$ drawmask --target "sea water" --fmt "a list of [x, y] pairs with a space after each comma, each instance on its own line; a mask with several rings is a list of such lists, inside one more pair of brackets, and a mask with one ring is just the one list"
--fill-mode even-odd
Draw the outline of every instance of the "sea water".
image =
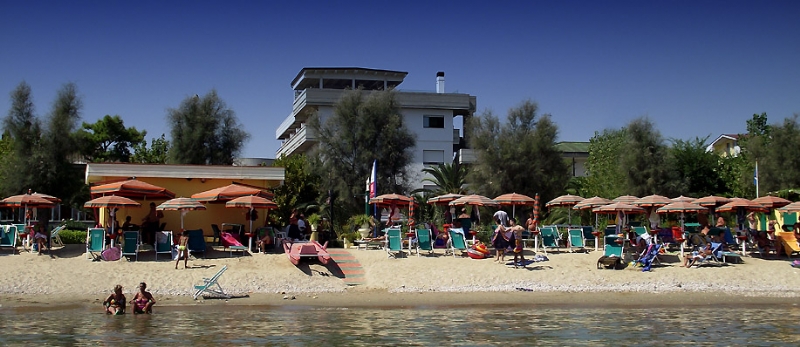
[[459, 308], [429, 307], [408, 309], [398, 308], [329, 308], [292, 306], [274, 307], [236, 307], [215, 305], [205, 307], [163, 308], [150, 315], [132, 315], [112, 316], [103, 314], [100, 308], [88, 312], [84, 309], [64, 309], [45, 311], [34, 309], [0, 309], [0, 346], [97, 346], [148, 345], [152, 346], [211, 345], [246, 346], [276, 345], [281, 346], [606, 346], [737, 346], [800, 345], [800, 309], [770, 307], [745, 309], [709, 307], [685, 308], [578, 308], [558, 309], [523, 306], [483, 308]]

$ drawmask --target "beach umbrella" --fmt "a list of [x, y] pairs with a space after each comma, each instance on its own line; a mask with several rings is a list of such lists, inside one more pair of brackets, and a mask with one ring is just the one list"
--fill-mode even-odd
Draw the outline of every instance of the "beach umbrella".
[[671, 201], [676, 202], [693, 202], [698, 199], [692, 197], [688, 197], [681, 195], [681, 196], [671, 199]]
[[[277, 208], [277, 204], [271, 200], [258, 196], [243, 196], [229, 201], [225, 204], [227, 208], [248, 208], [251, 216], [255, 209], [273, 209]], [[253, 235], [253, 217], [248, 218], [250, 225], [250, 234]], [[248, 245], [248, 251], [251, 251], [252, 244], [252, 237], [250, 237]]]
[[746, 199], [740, 198], [732, 198], [731, 201], [721, 206], [716, 209], [717, 212], [737, 212], [741, 209], [746, 211], [759, 212], [768, 212], [768, 209], [764, 206]]
[[431, 198], [427, 200], [427, 204], [446, 205], [450, 203], [450, 202], [459, 198], [464, 197], [462, 196], [464, 195], [460, 194], [449, 193], [449, 194], [442, 195]]
[[172, 210], [181, 212], [181, 230], [184, 230], [184, 217], [188, 211], [201, 210], [206, 210], [206, 206], [199, 202], [193, 199], [189, 198], [179, 197], [164, 202], [156, 207], [156, 210]]
[[28, 221], [27, 216], [28, 208], [52, 208], [57, 203], [46, 198], [45, 198], [43, 194], [35, 195], [36, 194], [31, 194], [29, 189], [27, 194], [16, 195], [5, 198], [1, 201], [3, 205], [15, 207], [24, 207], [25, 214], [24, 217], [24, 222], [27, 226]]
[[714, 207], [723, 205], [732, 201], [730, 198], [723, 197], [711, 195], [694, 200], [693, 203], [703, 206], [710, 207]]
[[139, 207], [142, 205], [135, 201], [125, 197], [112, 195], [107, 195], [90, 200], [85, 203], [83, 207], [90, 208], [108, 208], [112, 219], [112, 231], [116, 230], [115, 225], [116, 220], [115, 218], [116, 208]]
[[623, 195], [625, 196], [620, 196], [612, 200], [613, 202], [618, 203], [631, 204], [635, 201], [639, 199], [638, 197], [630, 195]]
[[761, 205], [770, 209], [783, 207], [792, 203], [791, 201], [775, 196], [767, 195], [752, 200], [752, 202], [757, 203]]
[[[573, 206], [573, 209], [580, 210], [592, 209], [596, 207], [612, 204], [614, 201], [597, 196], [590, 198], [588, 198]], [[595, 224], [595, 228], [599, 225], [597, 213], [595, 215], [596, 222]]]
[[[681, 231], [682, 233], [685, 229], [684, 213], [707, 213], [709, 208], [689, 202], [681, 201], [677, 201], [659, 208], [655, 211], [660, 214], [680, 213]], [[681, 254], [683, 254], [683, 243], [681, 243]]]
[[571, 195], [563, 195], [556, 198], [546, 203], [546, 206], [549, 208], [559, 206], [563, 207], [564, 206], [568, 207], [568, 223], [571, 224], [571, 207], [575, 205], [584, 200], [581, 196]]
[[533, 221], [535, 226], [538, 226], [540, 210], [539, 212], [540, 200], [540, 198], [539, 193], [536, 193], [534, 198], [533, 217], [534, 221]]
[[387, 205], [401, 205], [411, 203], [415, 203], [414, 198], [406, 196], [397, 194], [383, 194], [370, 199], [368, 204]]
[[265, 191], [265, 188], [250, 186], [234, 182], [229, 185], [212, 189], [191, 195], [191, 198], [203, 202], [223, 202], [228, 201], [245, 196], [257, 196], [269, 199], [274, 195]]
[[800, 212], [800, 202], [795, 202], [777, 209], [779, 211], [785, 213], [793, 213]]
[[479, 195], [467, 195], [450, 202], [449, 205], [454, 206], [468, 205], [477, 206], [486, 206], [493, 207], [500, 206], [497, 202], [487, 197]]
[[643, 197], [632, 202], [631, 204], [636, 206], [645, 207], [659, 207], [667, 205], [673, 202], [668, 198], [663, 196], [657, 195], [648, 195], [650, 196]]
[[619, 213], [628, 214], [641, 214], [647, 212], [644, 208], [628, 204], [622, 203], [617, 202], [612, 204], [596, 207], [591, 210], [595, 213], [606, 214], [615, 214]]
[[534, 199], [528, 196], [520, 194], [514, 193], [510, 193], [501, 195], [493, 199], [494, 200], [501, 205], [512, 205], [512, 216], [515, 217], [515, 207], [518, 205], [533, 205]]
[[135, 179], [128, 179], [121, 181], [101, 184], [90, 187], [90, 192], [92, 196], [107, 195], [112, 195], [122, 197], [126, 197], [134, 199], [169, 199], [174, 198], [175, 194], [165, 188]]

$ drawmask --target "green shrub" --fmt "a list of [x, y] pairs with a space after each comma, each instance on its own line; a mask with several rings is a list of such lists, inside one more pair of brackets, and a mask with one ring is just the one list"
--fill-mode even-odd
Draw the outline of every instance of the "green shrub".
[[88, 224], [70, 219], [65, 221], [66, 229], [71, 230], [82, 230], [86, 231], [86, 230], [89, 226]]
[[85, 230], [72, 230], [66, 229], [59, 232], [59, 236], [64, 244], [82, 244], [86, 243], [87, 231]]

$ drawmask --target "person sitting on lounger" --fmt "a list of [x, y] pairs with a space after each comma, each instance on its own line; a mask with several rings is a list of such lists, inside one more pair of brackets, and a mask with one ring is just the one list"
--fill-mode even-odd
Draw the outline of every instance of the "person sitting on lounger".
[[113, 290], [113, 293], [108, 296], [103, 302], [104, 308], [106, 313], [114, 315], [120, 315], [125, 313], [126, 301], [125, 295], [122, 292], [123, 287], [120, 285], [116, 285]]
[[131, 303], [133, 307], [133, 314], [140, 314], [144, 313], [151, 314], [152, 312], [152, 307], [156, 302], [151, 293], [146, 290], [146, 283], [142, 281], [139, 285], [139, 291], [134, 297]]
[[38, 246], [38, 254], [41, 255], [44, 249], [48, 238], [44, 223], [41, 223], [36, 226], [36, 231], [34, 235], [34, 238]]
[[689, 244], [697, 247], [697, 251], [692, 252], [691, 256], [685, 256], [684, 258], [683, 267], [691, 267], [696, 259], [702, 259], [711, 254], [712, 251], [711, 246], [711, 241], [708, 235], [710, 228], [708, 225], [703, 225], [700, 233], [696, 233], [691, 235], [689, 240]]
[[798, 246], [800, 246], [800, 222], [798, 222], [793, 225], [793, 232], [796, 239], [798, 243]]

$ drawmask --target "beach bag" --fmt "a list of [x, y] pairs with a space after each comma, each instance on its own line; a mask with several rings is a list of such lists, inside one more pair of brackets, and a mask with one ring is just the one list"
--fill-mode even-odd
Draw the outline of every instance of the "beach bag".
[[102, 252], [101, 255], [102, 260], [107, 261], [116, 261], [120, 260], [121, 256], [121, 252], [120, 248], [115, 246], [107, 249]]

